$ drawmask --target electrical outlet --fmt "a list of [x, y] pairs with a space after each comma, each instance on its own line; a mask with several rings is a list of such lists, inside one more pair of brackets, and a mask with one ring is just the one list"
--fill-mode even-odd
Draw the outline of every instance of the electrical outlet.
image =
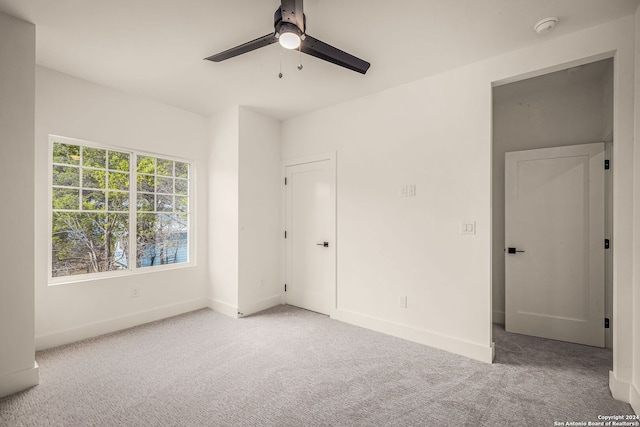
[[131, 296], [132, 298], [136, 298], [140, 296], [140, 293], [139, 288], [135, 287], [131, 289]]
[[398, 303], [399, 301], [399, 306], [403, 308], [407, 308], [407, 296], [401, 295], [403, 296], [399, 296], [399, 298]]

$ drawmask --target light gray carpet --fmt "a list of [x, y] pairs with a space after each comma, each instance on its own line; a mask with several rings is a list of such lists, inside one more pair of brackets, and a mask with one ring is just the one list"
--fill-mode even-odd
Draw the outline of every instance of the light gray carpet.
[[515, 335], [495, 326], [494, 337], [497, 347], [495, 364], [489, 365], [329, 319], [322, 315], [288, 306], [281, 306], [237, 321], [206, 309], [108, 335], [37, 353], [42, 384], [34, 388], [0, 400], [0, 426], [508, 426], [553, 426], [555, 421], [597, 421], [598, 415], [633, 414], [630, 406], [612, 399], [607, 385], [612, 353], [608, 350]]

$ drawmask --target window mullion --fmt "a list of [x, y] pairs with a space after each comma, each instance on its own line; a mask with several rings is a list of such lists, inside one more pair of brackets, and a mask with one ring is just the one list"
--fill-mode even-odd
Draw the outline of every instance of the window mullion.
[[137, 268], [137, 261], [138, 257], [137, 250], [137, 173], [137, 153], [131, 153], [129, 177], [129, 188], [130, 192], [129, 211], [129, 226], [130, 224], [129, 233], [129, 269], [134, 272]]
[[80, 145], [80, 158], [78, 166], [79, 172], [79, 183], [78, 206], [78, 211], [82, 211], [83, 189], [83, 167], [84, 159], [83, 161], [84, 147]]

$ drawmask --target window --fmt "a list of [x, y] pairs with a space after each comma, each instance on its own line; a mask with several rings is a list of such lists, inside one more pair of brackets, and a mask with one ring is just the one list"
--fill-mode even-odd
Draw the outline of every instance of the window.
[[137, 250], [136, 261], [137, 267], [143, 267], [184, 262], [188, 261], [189, 185], [189, 164], [160, 158], [137, 155], [136, 179], [137, 191], [137, 221], [136, 234]]
[[86, 142], [51, 136], [50, 140], [52, 149], [51, 164], [51, 264], [50, 275], [52, 279], [71, 276], [80, 278], [90, 275], [137, 270], [165, 265], [188, 263], [190, 252], [190, 162], [99, 146]]

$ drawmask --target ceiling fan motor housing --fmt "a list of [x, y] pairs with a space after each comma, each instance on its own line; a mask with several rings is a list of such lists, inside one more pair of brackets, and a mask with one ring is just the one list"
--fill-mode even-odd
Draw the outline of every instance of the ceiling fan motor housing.
[[[278, 38], [282, 33], [289, 32], [296, 34], [304, 41], [305, 36], [303, 31], [296, 25], [290, 22], [282, 21], [282, 11], [280, 6], [274, 13], [274, 21], [275, 37]], [[304, 25], [306, 28], [306, 15], [303, 14]]]

